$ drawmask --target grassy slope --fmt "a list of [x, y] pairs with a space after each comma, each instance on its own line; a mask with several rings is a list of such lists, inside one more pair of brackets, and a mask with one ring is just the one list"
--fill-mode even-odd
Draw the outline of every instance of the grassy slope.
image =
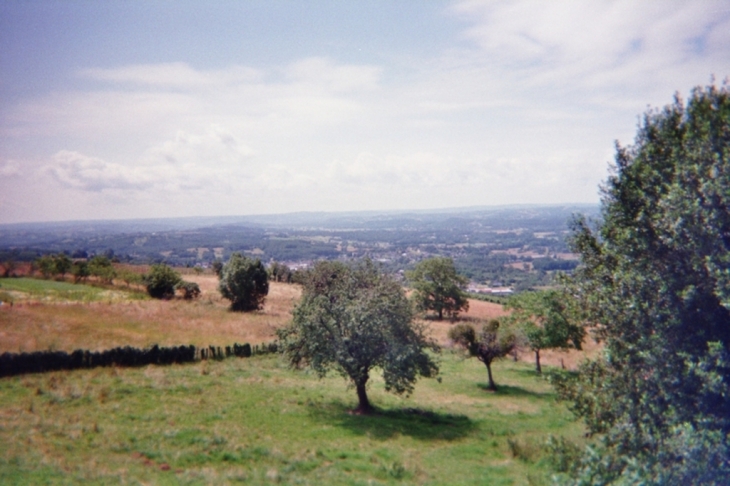
[[[410, 399], [385, 394], [378, 379], [371, 388], [372, 401], [381, 408], [379, 415], [364, 417], [346, 413], [356, 402], [354, 393], [339, 376], [320, 380], [304, 373], [288, 370], [276, 356], [179, 366], [135, 369], [100, 369], [24, 376], [0, 380], [0, 441], [5, 449], [0, 460], [0, 484], [85, 482], [107, 483], [205, 484], [243, 480], [255, 484], [276, 480], [302, 484], [542, 484], [550, 474], [540, 449], [549, 433], [578, 439], [583, 431], [561, 404], [556, 403], [550, 387], [529, 369], [529, 365], [505, 361], [496, 365], [496, 378], [503, 388], [496, 394], [485, 391], [486, 371], [476, 360], [464, 360], [450, 353], [443, 355], [442, 381], [423, 380]], [[513, 448], [520, 448], [520, 458], [514, 457]]]
[[[304, 373], [289, 371], [277, 357], [137, 369], [101, 369], [24, 376], [0, 380], [0, 484], [57, 483], [106, 483], [205, 484], [243, 480], [253, 484], [275, 481], [306, 484], [383, 484], [404, 482], [414, 484], [543, 484], [549, 472], [540, 448], [549, 434], [564, 435], [580, 442], [583, 429], [555, 399], [549, 386], [531, 371], [531, 364], [503, 361], [495, 366], [495, 378], [502, 389], [496, 394], [485, 391], [486, 369], [478, 362], [447, 353], [443, 355], [442, 382], [423, 380], [410, 399], [385, 394], [376, 379], [370, 396], [382, 413], [371, 417], [352, 416], [346, 412], [355, 405], [354, 391], [338, 376], [322, 381]], [[68, 294], [47, 299], [59, 287], [57, 282], [29, 281], [16, 305], [0, 307], [0, 352], [43, 349], [107, 348], [122, 345], [230, 344], [235, 341], [256, 343], [271, 340], [275, 329], [287, 322], [300, 290], [294, 286], [273, 284], [264, 311], [247, 314], [230, 313], [216, 293], [214, 276], [185, 276], [200, 283], [204, 297], [195, 302], [124, 299], [85, 301]], [[474, 301], [465, 320], [475, 321], [502, 314], [501, 306]], [[436, 338], [443, 342], [450, 323], [428, 321]], [[76, 292], [79, 286], [60, 283], [62, 289]], [[81, 295], [104, 290], [81, 287]], [[3, 289], [12, 281], [0, 280]]]

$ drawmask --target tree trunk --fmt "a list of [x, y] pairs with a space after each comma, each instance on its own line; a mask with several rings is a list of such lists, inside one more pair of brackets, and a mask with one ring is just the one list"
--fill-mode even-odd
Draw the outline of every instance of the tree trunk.
[[440, 322], [443, 318], [443, 310], [444, 309], [440, 308], [438, 310], [438, 319]]
[[537, 373], [541, 373], [540, 355], [540, 351], [538, 348], [536, 351], [535, 349], [536, 365], [536, 369]]
[[368, 414], [373, 410], [369, 402], [366, 391], [366, 387], [367, 379], [362, 382], [356, 384], [356, 389], [358, 397], [359, 403], [357, 408], [353, 412], [359, 415], [364, 415]]
[[486, 368], [487, 366], [489, 381], [489, 389], [493, 391], [497, 391], [497, 388], [492, 376], [491, 363], [489, 362], [485, 362]]

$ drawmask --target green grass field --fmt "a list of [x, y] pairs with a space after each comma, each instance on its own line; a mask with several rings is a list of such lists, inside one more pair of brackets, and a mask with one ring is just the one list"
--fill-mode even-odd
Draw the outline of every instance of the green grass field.
[[0, 380], [0, 443], [4, 449], [0, 463], [0, 484], [211, 484], [244, 482], [250, 484], [516, 484], [548, 484], [551, 472], [544, 444], [550, 434], [579, 442], [584, 429], [556, 399], [549, 384], [535, 375], [528, 364], [504, 361], [495, 365], [495, 378], [502, 389], [496, 393], [486, 391], [486, 369], [478, 362], [449, 353], [443, 354], [441, 380], [420, 380], [412, 397], [403, 398], [384, 393], [381, 381], [375, 380], [370, 388], [371, 400], [380, 410], [373, 416], [358, 416], [347, 413], [356, 403], [355, 394], [339, 376], [320, 380], [306, 373], [289, 370], [278, 356], [239, 359], [166, 367], [131, 369], [109, 368], [22, 376]]
[[113, 290], [81, 284], [74, 284], [66, 282], [28, 278], [2, 278], [0, 282], [0, 301], [9, 302], [26, 301], [30, 300], [42, 302], [82, 302], [119, 301], [134, 299], [143, 299], [147, 296], [139, 292], [129, 292], [122, 290]]

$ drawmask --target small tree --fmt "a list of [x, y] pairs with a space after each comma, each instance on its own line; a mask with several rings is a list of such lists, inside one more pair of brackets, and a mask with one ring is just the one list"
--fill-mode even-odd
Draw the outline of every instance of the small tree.
[[370, 374], [375, 367], [382, 370], [386, 390], [399, 394], [411, 392], [418, 376], [434, 376], [438, 371], [437, 365], [427, 351], [439, 351], [437, 344], [425, 336], [424, 326], [414, 323], [411, 307], [400, 285], [383, 273], [367, 259], [353, 267], [337, 262], [320, 262], [307, 274], [302, 297], [294, 310], [292, 325], [278, 331], [282, 351], [294, 367], [308, 366], [322, 378], [332, 369], [351, 381], [356, 390], [359, 402], [355, 413], [367, 414], [372, 410], [366, 390]]
[[514, 333], [509, 331], [500, 331], [500, 321], [493, 319], [483, 326], [478, 335], [473, 327], [468, 324], [459, 324], [449, 330], [448, 336], [456, 344], [466, 350], [469, 356], [474, 356], [486, 366], [488, 372], [489, 384], [489, 389], [493, 391], [498, 391], [493, 378], [491, 365], [495, 360], [500, 359], [508, 355], [515, 348], [516, 337]]
[[14, 259], [10, 258], [3, 262], [3, 269], [4, 267], [3, 276], [4, 278], [15, 277], [15, 270], [17, 269], [17, 265]]
[[239, 253], [233, 253], [230, 259], [223, 267], [220, 274], [219, 289], [222, 296], [231, 301], [231, 310], [238, 311], [252, 311], [262, 308], [269, 289], [268, 275], [264, 266], [259, 259], [254, 260], [243, 256]]
[[528, 292], [515, 296], [508, 301], [506, 308], [514, 310], [510, 320], [514, 320], [524, 336], [530, 348], [535, 354], [536, 371], [541, 374], [540, 351], [544, 349], [567, 349], [574, 348], [580, 350], [585, 336], [585, 329], [580, 323], [574, 299], [567, 295], [557, 291], [551, 291]]
[[54, 258], [50, 255], [45, 255], [36, 259], [35, 263], [38, 269], [41, 273], [43, 277], [47, 279], [56, 274], [56, 269], [55, 262]]
[[223, 262], [217, 259], [211, 263], [211, 268], [216, 275], [220, 278], [222, 270], [223, 270]]
[[179, 274], [171, 268], [165, 264], [154, 264], [151, 268], [149, 273], [144, 276], [144, 281], [149, 295], [154, 298], [161, 299], [168, 299], [174, 297], [176, 286], [181, 282], [181, 278]]
[[116, 272], [111, 261], [107, 256], [98, 255], [89, 260], [89, 271], [91, 275], [97, 277], [102, 283], [111, 284], [116, 276]]
[[74, 282], [78, 283], [87, 279], [90, 274], [88, 262], [82, 260], [73, 263], [70, 272], [74, 278]]
[[176, 290], [180, 290], [183, 294], [183, 298], [186, 300], [192, 300], [197, 298], [200, 296], [201, 292], [199, 285], [197, 283], [181, 280], [176, 286]]
[[69, 256], [63, 253], [58, 253], [54, 258], [54, 262], [55, 266], [56, 274], [60, 275], [61, 279], [65, 279], [65, 274], [71, 270], [73, 263]]
[[272, 280], [277, 282], [292, 283], [292, 270], [286, 265], [278, 262], [274, 262], [270, 265], [269, 272]]
[[462, 288], [468, 283], [468, 279], [458, 274], [451, 258], [436, 257], [419, 262], [412, 271], [406, 273], [406, 277], [415, 291], [413, 297], [418, 309], [427, 311], [431, 310], [436, 312], [438, 320], [442, 320], [444, 314], [455, 320], [461, 310], [468, 311], [469, 305], [466, 295]]

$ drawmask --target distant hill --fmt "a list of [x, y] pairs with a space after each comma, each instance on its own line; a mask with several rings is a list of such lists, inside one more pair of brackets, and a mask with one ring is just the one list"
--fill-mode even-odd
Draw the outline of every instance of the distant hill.
[[472, 279], [502, 284], [524, 281], [526, 276], [536, 276], [539, 284], [552, 269], [568, 270], [572, 267], [565, 242], [569, 220], [576, 212], [596, 219], [599, 215], [598, 205], [563, 205], [555, 206], [526, 205], [522, 206], [476, 207], [424, 211], [310, 212], [268, 215], [205, 217], [104, 221], [78, 221], [0, 225], [0, 259], [31, 260], [42, 254], [64, 252], [79, 258], [103, 253], [129, 263], [165, 262], [177, 266], [207, 265], [215, 259], [227, 259], [232, 252], [239, 251], [266, 261], [305, 262], [320, 259], [349, 259], [367, 256], [382, 262], [394, 271], [404, 270], [422, 258], [434, 255], [451, 256]]

